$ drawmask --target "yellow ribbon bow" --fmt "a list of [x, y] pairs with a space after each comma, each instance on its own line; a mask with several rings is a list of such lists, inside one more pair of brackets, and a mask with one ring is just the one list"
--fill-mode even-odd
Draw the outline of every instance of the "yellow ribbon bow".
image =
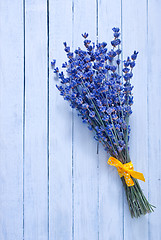
[[120, 178], [124, 176], [125, 181], [128, 187], [129, 186], [133, 186], [134, 184], [133, 180], [132, 180], [131, 176], [137, 179], [139, 179], [145, 182], [145, 179], [143, 174], [139, 172], [133, 170], [134, 168], [132, 162], [129, 162], [125, 164], [122, 164], [120, 161], [113, 157], [111, 157], [109, 158], [107, 163], [112, 166], [115, 166], [117, 169], [118, 173], [120, 177]]

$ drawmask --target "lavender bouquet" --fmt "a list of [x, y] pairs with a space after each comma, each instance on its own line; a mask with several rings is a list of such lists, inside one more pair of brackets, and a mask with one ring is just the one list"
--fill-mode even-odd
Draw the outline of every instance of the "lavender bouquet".
[[51, 64], [60, 80], [61, 85], [57, 87], [64, 99], [69, 102], [71, 107], [76, 109], [79, 113], [77, 114], [82, 117], [83, 122], [88, 124], [88, 129], [94, 131], [95, 135], [94, 138], [103, 144], [105, 151], [109, 153], [111, 156], [108, 161], [109, 164], [116, 167], [125, 189], [130, 212], [132, 217], [137, 217], [153, 211], [154, 206], [149, 203], [145, 197], [141, 189], [137, 180], [138, 179], [145, 181], [143, 174], [135, 171], [131, 162], [129, 154], [129, 149], [128, 145], [130, 132], [129, 117], [132, 113], [131, 106], [133, 103], [132, 89], [131, 80], [133, 76], [133, 70], [138, 53], [135, 51], [127, 60], [121, 61], [121, 48], [120, 50], [121, 40], [119, 39], [120, 33], [119, 28], [112, 28], [113, 32], [114, 38], [111, 42], [112, 47], [111, 50], [107, 50], [107, 43], [105, 42], [95, 44], [88, 40], [88, 33], [83, 34], [85, 50], [79, 48], [74, 51], [74, 53], [70, 51], [70, 47], [64, 41], [65, 51], [67, 52], [68, 62], [62, 63], [62, 68], [66, 68], [66, 76], [55, 67], [56, 59]]

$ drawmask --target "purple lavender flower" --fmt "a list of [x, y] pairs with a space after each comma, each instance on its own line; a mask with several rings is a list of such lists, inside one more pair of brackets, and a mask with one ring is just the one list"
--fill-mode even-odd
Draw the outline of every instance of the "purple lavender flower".
[[133, 62], [130, 62], [130, 67], [133, 68], [135, 67], [135, 61], [131, 61]]
[[113, 32], [117, 33], [121, 30], [120, 29], [115, 27], [111, 29], [113, 30]]
[[134, 55], [133, 53], [131, 57], [132, 60], [136, 60], [138, 53], [139, 52], [134, 51]]
[[54, 70], [54, 73], [58, 73], [59, 71], [58, 67], [57, 66]]
[[70, 47], [67, 47], [66, 45], [65, 50], [66, 52], [70, 52]]
[[51, 61], [51, 66], [54, 67], [55, 67], [56, 61], [54, 58], [52, 62]]
[[118, 45], [122, 42], [121, 41], [120, 39], [116, 39], [112, 41], [111, 42], [112, 46], [116, 47]]
[[[133, 76], [132, 70], [135, 65], [135, 60], [137, 57], [138, 52], [134, 51], [130, 60], [129, 56], [124, 62], [124, 66], [122, 70], [123, 74], [123, 79], [120, 69], [121, 61], [120, 56], [121, 52], [120, 45], [121, 41], [119, 38], [120, 35], [119, 28], [113, 28], [114, 36], [114, 40], [111, 41], [111, 49], [107, 50], [107, 43], [105, 42], [94, 44], [88, 39], [88, 32], [83, 34], [85, 50], [79, 48], [72, 52], [66, 42], [64, 42], [65, 49], [68, 58], [68, 62], [63, 63], [61, 67], [66, 68], [67, 75], [63, 75], [63, 71], [59, 73], [59, 69], [55, 68], [54, 72], [57, 73], [61, 83], [61, 85], [57, 87], [64, 99], [69, 102], [71, 107], [76, 109], [81, 117], [83, 122], [88, 124], [88, 129], [95, 131], [95, 139], [103, 143], [104, 147], [111, 155], [123, 160], [126, 156], [125, 151], [128, 144], [130, 130], [127, 119], [132, 112], [131, 107], [133, 100], [132, 91], [133, 87], [130, 82]], [[55, 60], [52, 61], [52, 66], [55, 66]]]
[[85, 33], [81, 35], [85, 38], [89, 37], [88, 36], [88, 33], [85, 32]]

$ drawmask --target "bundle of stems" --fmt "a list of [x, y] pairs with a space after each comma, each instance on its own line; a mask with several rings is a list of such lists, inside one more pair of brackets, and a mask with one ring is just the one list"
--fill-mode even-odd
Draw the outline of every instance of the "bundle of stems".
[[[122, 182], [125, 190], [126, 195], [129, 208], [131, 215], [131, 217], [136, 217], [136, 218], [146, 214], [154, 211], [155, 206], [151, 205], [148, 201], [144, 195], [144, 194], [138, 182], [138, 180], [132, 177], [131, 177], [134, 182], [134, 185], [132, 186], [127, 186], [127, 185], [125, 181], [124, 177], [121, 177]], [[131, 162], [129, 155], [129, 153], [127, 153], [128, 158], [122, 160], [122, 163], [126, 163]]]
[[[70, 47], [64, 41], [65, 50], [69, 61], [62, 64], [62, 68], [66, 68], [66, 76], [55, 66], [56, 60], [52, 60], [51, 64], [60, 81], [61, 84], [57, 87], [61, 94], [70, 104], [70, 106], [78, 111], [78, 115], [82, 117], [83, 122], [88, 124], [88, 128], [94, 131], [96, 140], [102, 143], [106, 152], [110, 153], [111, 156], [119, 160], [123, 164], [131, 162], [129, 154], [129, 142], [130, 132], [129, 117], [132, 112], [131, 108], [133, 101], [131, 80], [133, 76], [133, 70], [138, 53], [136, 51], [129, 57], [125, 60], [121, 62], [121, 54], [122, 52], [120, 48], [121, 40], [119, 39], [120, 33], [119, 28], [112, 28], [114, 38], [111, 42], [112, 48], [108, 51], [106, 42], [98, 43], [96, 45], [87, 39], [88, 33], [83, 34], [85, 50], [82, 50], [80, 47], [73, 52], [70, 51]], [[122, 176], [121, 178], [126, 194], [130, 212], [132, 217], [137, 217], [153, 211], [154, 206], [149, 203], [145, 197], [138, 183], [137, 179], [133, 179], [134, 185], [129, 187]]]
[[[131, 177], [134, 182], [134, 185], [132, 186], [127, 186], [124, 177], [121, 177], [122, 182], [125, 190], [126, 195], [130, 213], [132, 218], [135, 217], [137, 218], [141, 216], [154, 211], [155, 206], [149, 203], [144, 194], [138, 182], [138, 180], [132, 177]], [[115, 157], [116, 158], [121, 162], [124, 164], [130, 162], [131, 162], [128, 150], [128, 148], [126, 148], [118, 155], [114, 155], [111, 151], [111, 156]]]

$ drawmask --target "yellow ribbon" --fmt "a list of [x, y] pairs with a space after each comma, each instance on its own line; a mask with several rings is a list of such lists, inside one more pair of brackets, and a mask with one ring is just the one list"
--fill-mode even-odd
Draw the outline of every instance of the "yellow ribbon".
[[139, 179], [145, 182], [145, 179], [143, 174], [139, 172], [135, 171], [134, 172], [134, 168], [132, 162], [129, 162], [125, 164], [122, 164], [120, 161], [113, 157], [111, 157], [109, 158], [107, 163], [112, 166], [115, 166], [117, 169], [118, 173], [120, 177], [120, 178], [124, 176], [125, 181], [128, 187], [129, 186], [133, 186], [134, 184], [133, 180], [132, 180], [131, 176], [137, 179]]

